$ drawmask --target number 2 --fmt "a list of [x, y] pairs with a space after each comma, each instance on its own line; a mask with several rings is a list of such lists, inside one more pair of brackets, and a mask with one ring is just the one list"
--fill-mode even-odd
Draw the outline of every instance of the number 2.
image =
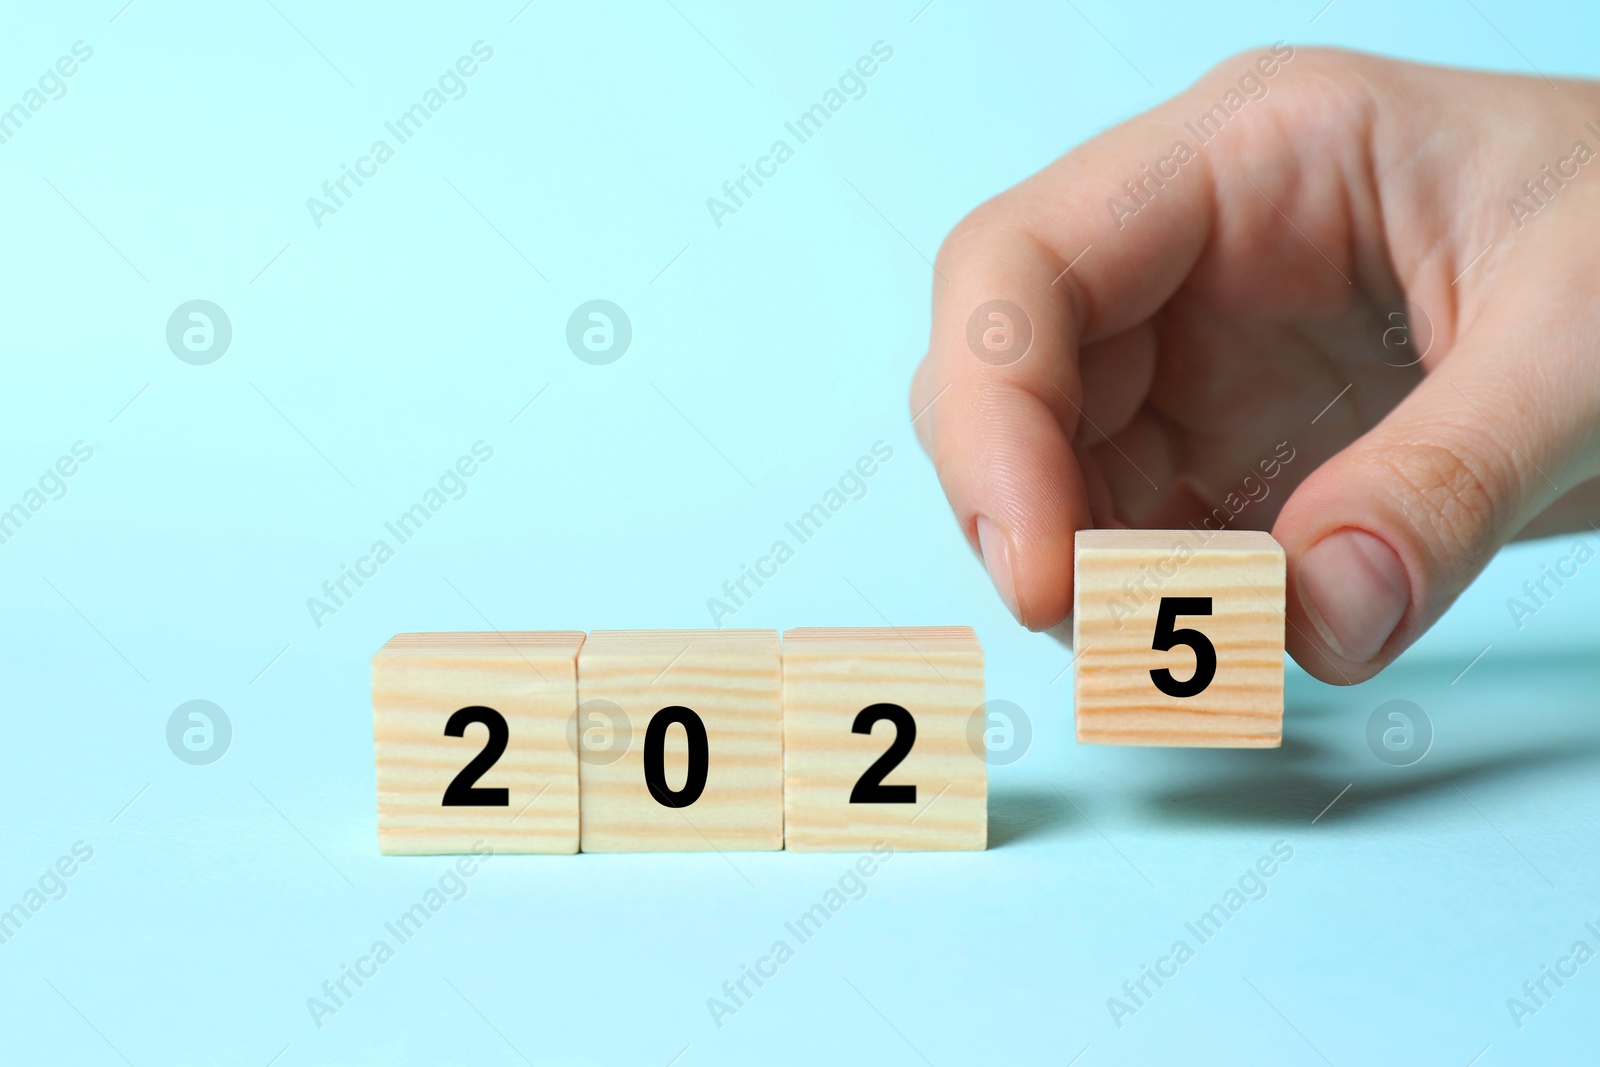
[[1180, 614], [1208, 616], [1212, 614], [1212, 597], [1164, 597], [1160, 601], [1152, 645], [1154, 651], [1167, 651], [1179, 645], [1187, 646], [1194, 652], [1196, 661], [1194, 673], [1187, 680], [1178, 681], [1167, 668], [1150, 669], [1149, 673], [1156, 688], [1166, 695], [1177, 698], [1193, 697], [1206, 689], [1215, 677], [1218, 659], [1213, 644], [1202, 632], [1192, 628], [1175, 628], [1176, 616]]
[[916, 736], [915, 720], [905, 707], [890, 703], [878, 703], [865, 708], [857, 714], [852, 727], [852, 733], [870, 735], [876, 722], [887, 719], [895, 728], [895, 738], [888, 748], [864, 773], [853, 788], [849, 799], [849, 803], [916, 803], [916, 785], [885, 785], [882, 780], [902, 762], [912, 749]]
[[491, 768], [506, 750], [509, 738], [509, 727], [503, 715], [494, 709], [483, 706], [468, 706], [453, 712], [445, 727], [444, 736], [464, 738], [466, 726], [473, 723], [486, 725], [489, 735], [484, 747], [451, 782], [444, 793], [442, 806], [509, 806], [509, 792], [507, 788], [478, 787], [475, 783]]

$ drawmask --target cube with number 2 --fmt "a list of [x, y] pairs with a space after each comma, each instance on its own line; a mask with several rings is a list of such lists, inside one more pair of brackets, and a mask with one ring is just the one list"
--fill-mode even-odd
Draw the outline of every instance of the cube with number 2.
[[835, 851], [868, 849], [880, 843], [904, 850], [982, 850], [987, 844], [987, 779], [983, 731], [973, 725], [984, 714], [983, 652], [972, 629], [965, 627], [914, 627], [910, 628], [796, 629], [784, 633], [783, 707], [785, 840], [789, 850]]
[[567, 734], [577, 706], [576, 660], [585, 637], [580, 631], [398, 634], [372, 658], [372, 685], [380, 850], [387, 854], [469, 854], [480, 839], [497, 853], [576, 853], [579, 840], [578, 760]]

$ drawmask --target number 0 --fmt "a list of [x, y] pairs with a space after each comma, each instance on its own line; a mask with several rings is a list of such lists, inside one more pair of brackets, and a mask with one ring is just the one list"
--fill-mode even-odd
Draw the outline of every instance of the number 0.
[[1175, 628], [1176, 615], [1212, 615], [1212, 599], [1208, 597], [1161, 597], [1151, 649], [1158, 651], [1167, 651], [1179, 645], [1187, 646], [1194, 652], [1196, 661], [1194, 673], [1187, 680], [1178, 681], [1167, 668], [1151, 669], [1149, 673], [1157, 689], [1169, 696], [1177, 698], [1193, 697], [1205, 690], [1214, 678], [1217, 666], [1216, 652], [1211, 640], [1194, 628]]
[[[646, 785], [652, 797], [663, 806], [684, 809], [699, 799], [706, 785], [709, 762], [708, 738], [703, 722], [694, 710], [681, 706], [669, 706], [658, 711], [647, 726], [644, 744], [643, 760]], [[674, 791], [666, 783], [664, 763], [667, 727], [675, 723], [682, 726], [686, 736], [688, 751], [686, 777], [682, 789]]]

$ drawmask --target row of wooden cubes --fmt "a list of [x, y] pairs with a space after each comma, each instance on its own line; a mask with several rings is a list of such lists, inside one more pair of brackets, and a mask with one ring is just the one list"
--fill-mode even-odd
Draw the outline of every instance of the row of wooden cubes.
[[379, 848], [390, 855], [467, 853], [480, 840], [498, 852], [813, 850], [860, 850], [881, 842], [898, 849], [983, 849], [987, 839], [987, 780], [981, 728], [984, 693], [982, 650], [971, 628], [811, 629], [767, 630], [426, 633], [396, 635], [372, 659]]

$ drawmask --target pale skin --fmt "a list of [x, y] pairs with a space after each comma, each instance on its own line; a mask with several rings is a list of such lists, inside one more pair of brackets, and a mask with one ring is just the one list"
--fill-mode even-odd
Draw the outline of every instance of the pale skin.
[[[1342, 685], [1371, 678], [1426, 631], [1507, 541], [1600, 526], [1600, 158], [1578, 162], [1575, 145], [1600, 154], [1600, 84], [1442, 69], [1331, 50], [1296, 49], [1263, 76], [1264, 47], [1229, 58], [1184, 94], [1099, 136], [974, 211], [948, 235], [937, 257], [930, 348], [911, 385], [911, 413], [960, 525], [1011, 612], [1029, 629], [1052, 630], [1071, 614], [1074, 532], [1097, 527], [1183, 528], [1200, 523], [1286, 442], [1295, 455], [1229, 528], [1268, 529], [1287, 551], [1287, 651], [1315, 678]], [[1012, 301], [1032, 323], [1032, 346], [1012, 363], [978, 358], [968, 340], [969, 319], [990, 300]], [[1254, 70], [1254, 96], [1203, 144], [1188, 127]], [[1122, 183], [1139, 182], [1184, 140], [1194, 153], [1132, 198]]]

